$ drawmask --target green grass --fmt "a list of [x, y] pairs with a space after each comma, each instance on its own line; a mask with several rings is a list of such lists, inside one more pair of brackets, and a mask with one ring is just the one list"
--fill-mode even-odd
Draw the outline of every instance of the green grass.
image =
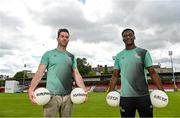
[[[0, 117], [43, 117], [42, 108], [42, 106], [37, 106], [33, 105], [29, 102], [27, 94], [7, 94], [1, 93], [0, 96]], [[105, 99], [106, 95], [106, 93], [90, 93], [88, 96], [88, 102], [85, 103], [80, 105], [74, 105], [73, 110], [73, 117], [118, 117], [120, 116], [119, 109], [118, 107], [112, 108], [114, 107], [109, 107], [106, 103]], [[154, 117], [180, 117], [180, 92], [168, 92], [169, 99], [169, 103], [167, 107], [165, 108], [154, 108]], [[135, 115], [138, 116], [138, 114]]]
[[29, 102], [27, 94], [2, 94], [1, 92], [0, 97], [0, 117], [33, 117], [37, 116], [41, 117], [42, 115], [42, 107], [38, 106], [34, 106]]

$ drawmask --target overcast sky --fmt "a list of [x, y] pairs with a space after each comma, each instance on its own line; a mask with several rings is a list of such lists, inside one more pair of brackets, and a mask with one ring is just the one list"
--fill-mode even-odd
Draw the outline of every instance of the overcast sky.
[[68, 45], [67, 50], [72, 53], [77, 57], [85, 57], [90, 64], [95, 68], [98, 64], [103, 65], [113, 66], [113, 62], [112, 57], [124, 48], [124, 44], [122, 41], [121, 33], [123, 29], [128, 28], [134, 29], [136, 36], [135, 44], [150, 51], [154, 64], [160, 63], [162, 67], [171, 67], [170, 58], [168, 54], [169, 50], [173, 51], [173, 59], [175, 71], [180, 71], [180, 10], [178, 10], [180, 6], [180, 0], [0, 0], [0, 74], [3, 74], [13, 76], [18, 71], [24, 69], [23, 64], [27, 65], [26, 69], [32, 70], [32, 72], [36, 72], [41, 56], [47, 51], [57, 47], [56, 37], [58, 28], [67, 28], [70, 32], [70, 41]]

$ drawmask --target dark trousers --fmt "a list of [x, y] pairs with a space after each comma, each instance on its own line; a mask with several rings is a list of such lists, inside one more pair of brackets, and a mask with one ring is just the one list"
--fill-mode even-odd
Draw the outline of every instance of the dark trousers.
[[153, 116], [153, 109], [149, 95], [145, 96], [139, 97], [121, 97], [120, 100], [120, 110], [121, 116], [122, 118], [125, 117], [135, 117], [136, 109], [138, 113], [141, 118], [145, 117], [152, 118]]

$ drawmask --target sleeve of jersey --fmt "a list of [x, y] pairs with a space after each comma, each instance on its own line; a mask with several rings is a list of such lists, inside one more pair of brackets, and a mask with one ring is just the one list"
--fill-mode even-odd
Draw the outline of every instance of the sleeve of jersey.
[[120, 61], [118, 57], [118, 56], [117, 54], [115, 59], [114, 66], [114, 71], [115, 69], [120, 70], [120, 68], [119, 61]]
[[46, 52], [42, 57], [40, 63], [41, 64], [48, 65], [49, 55], [48, 57], [48, 52]]
[[75, 69], [77, 68], [77, 62], [75, 57], [74, 56], [73, 65], [72, 63], [72, 68]]
[[145, 67], [149, 67], [152, 66], [152, 59], [150, 53], [147, 51], [145, 55], [144, 63]]

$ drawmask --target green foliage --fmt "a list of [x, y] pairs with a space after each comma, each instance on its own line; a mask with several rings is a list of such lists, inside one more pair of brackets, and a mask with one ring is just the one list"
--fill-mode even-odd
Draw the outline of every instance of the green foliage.
[[103, 75], [108, 75], [112, 73], [108, 71], [108, 69], [107, 65], [105, 65], [103, 71], [104, 72], [100, 74]]
[[17, 80], [24, 79], [22, 78], [27, 78], [28, 76], [27, 75], [27, 71], [20, 71], [18, 72], [14, 75], [14, 79]]
[[91, 70], [90, 72], [89, 70], [88, 76], [96, 76], [96, 72]]
[[107, 65], [105, 65], [103, 73], [105, 75], [109, 74]]
[[3, 86], [5, 86], [5, 80], [0, 80], [0, 87]]
[[81, 60], [81, 58], [77, 58], [77, 66], [79, 71], [82, 76], [87, 76], [91, 70], [91, 66], [88, 62], [87, 64], [87, 59], [86, 58], [82, 58]]

